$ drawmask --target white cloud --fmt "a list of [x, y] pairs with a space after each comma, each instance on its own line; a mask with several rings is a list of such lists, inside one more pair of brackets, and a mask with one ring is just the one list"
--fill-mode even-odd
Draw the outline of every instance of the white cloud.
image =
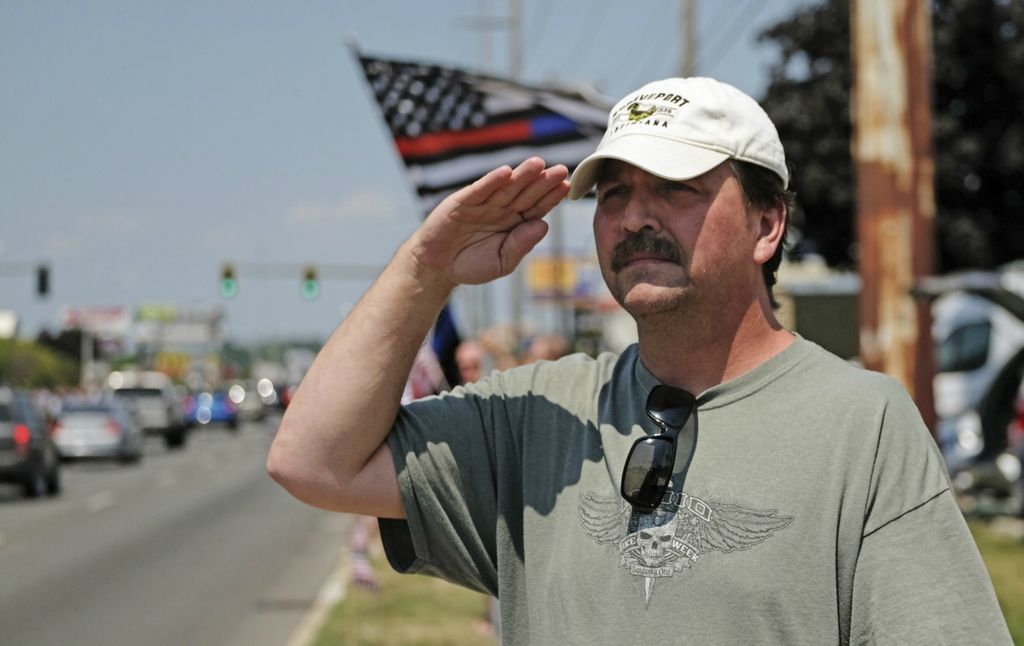
[[293, 203], [287, 208], [286, 221], [289, 225], [315, 225], [323, 222], [326, 220], [328, 208], [322, 203], [308, 200], [302, 200]]
[[149, 240], [153, 235], [152, 226], [153, 218], [151, 213], [129, 213], [114, 211], [103, 211], [74, 216], [57, 226], [51, 226], [41, 237], [44, 252], [51, 258], [71, 258], [100, 256], [128, 248], [133, 244], [137, 245], [154, 244]]
[[45, 247], [47, 254], [53, 257], [60, 258], [73, 256], [82, 248], [81, 237], [68, 235], [60, 232], [55, 232], [47, 237]]
[[368, 188], [350, 193], [332, 203], [313, 200], [298, 200], [289, 205], [286, 212], [286, 221], [288, 225], [302, 227], [329, 224], [362, 223], [370, 222], [381, 223], [391, 223], [397, 220], [401, 212], [402, 208], [392, 191], [378, 188]]
[[105, 213], [89, 214], [83, 215], [77, 218], [77, 225], [80, 231], [101, 237], [116, 238], [129, 238], [148, 229], [149, 215], [139, 214], [129, 214], [113, 212], [103, 212]]
[[338, 202], [336, 206], [336, 216], [346, 220], [369, 220], [379, 222], [392, 222], [399, 216], [400, 206], [394, 195], [394, 192], [381, 189], [368, 189], [361, 191], [353, 192]]

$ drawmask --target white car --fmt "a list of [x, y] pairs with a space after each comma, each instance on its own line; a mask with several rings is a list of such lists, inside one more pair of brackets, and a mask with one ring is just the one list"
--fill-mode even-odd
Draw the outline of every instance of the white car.
[[184, 409], [178, 394], [170, 378], [162, 373], [153, 371], [111, 372], [107, 382], [108, 387], [115, 397], [124, 401], [144, 433], [162, 436], [168, 448], [178, 448], [184, 446], [187, 436], [188, 425], [185, 418]]
[[[933, 336], [937, 345], [937, 361], [934, 390], [938, 426], [936, 435], [955, 486], [959, 493], [1000, 497], [1020, 497], [1021, 459], [1010, 447], [1008, 429], [1013, 421], [1024, 375], [1024, 264], [1010, 264], [999, 272], [975, 272], [944, 277], [930, 287], [937, 296], [932, 306]], [[1011, 501], [1019, 512], [1024, 501]]]
[[137, 462], [142, 457], [144, 438], [132, 415], [117, 398], [108, 397], [92, 401], [65, 400], [51, 433], [62, 458], [114, 458], [125, 463]]

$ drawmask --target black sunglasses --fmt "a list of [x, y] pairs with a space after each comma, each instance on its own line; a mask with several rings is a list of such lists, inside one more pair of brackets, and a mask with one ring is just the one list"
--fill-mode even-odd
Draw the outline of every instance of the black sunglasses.
[[649, 513], [660, 505], [671, 479], [674, 467], [679, 434], [692, 413], [695, 405], [695, 397], [688, 392], [671, 386], [658, 385], [651, 390], [646, 403], [646, 414], [662, 429], [662, 433], [639, 438], [632, 446], [626, 460], [621, 479], [621, 496], [636, 509]]

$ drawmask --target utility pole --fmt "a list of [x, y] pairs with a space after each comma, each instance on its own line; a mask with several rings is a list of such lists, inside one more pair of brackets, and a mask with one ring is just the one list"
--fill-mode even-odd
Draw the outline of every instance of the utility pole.
[[[514, 83], [520, 80], [522, 64], [521, 36], [521, 17], [519, 0], [508, 0], [507, 28], [509, 52], [509, 77]], [[518, 353], [521, 345], [522, 334], [525, 291], [524, 286], [524, 269], [521, 262], [511, 275], [511, 288], [512, 336], [514, 351]]]
[[[478, 0], [477, 7], [480, 14], [463, 22], [466, 27], [480, 32], [480, 66], [483, 71], [491, 74], [491, 43], [490, 32], [503, 29], [507, 34], [508, 46], [508, 78], [513, 81], [518, 81], [521, 74], [522, 57], [521, 42], [521, 9], [519, 0], [508, 0], [507, 14], [503, 16], [490, 15], [490, 0]], [[523, 315], [522, 296], [524, 289], [521, 268], [517, 268], [510, 276], [510, 308], [516, 345], [518, 346]], [[473, 314], [475, 333], [493, 323], [492, 283], [475, 287], [471, 293], [478, 297], [475, 303], [482, 312], [482, 316], [478, 313]]]
[[902, 382], [916, 402], [928, 426], [934, 430], [935, 417], [932, 384], [934, 370], [929, 302], [912, 298], [909, 291], [921, 279], [933, 273], [934, 173], [931, 147], [930, 80], [930, 30], [929, 1], [911, 0], [895, 3], [884, 0], [852, 0], [851, 15], [854, 87], [852, 105], [854, 130], [853, 149], [857, 180], [857, 226], [862, 287], [859, 306], [860, 356], [865, 367], [887, 373]]
[[695, 24], [696, 0], [682, 0], [682, 43], [680, 68], [681, 76], [685, 78], [694, 76], [696, 72], [695, 66], [696, 56], [696, 28]]

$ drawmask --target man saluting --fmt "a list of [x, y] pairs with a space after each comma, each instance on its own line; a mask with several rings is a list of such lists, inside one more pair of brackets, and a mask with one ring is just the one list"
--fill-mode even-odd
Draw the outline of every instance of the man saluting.
[[[657, 80], [625, 96], [611, 111], [604, 139], [567, 182], [567, 169], [535, 159], [495, 170], [442, 202], [404, 245], [317, 357], [285, 415], [269, 455], [268, 470], [294, 496], [317, 507], [378, 517], [389, 562], [400, 571], [433, 574], [499, 597], [505, 643], [918, 644], [1011, 642], [988, 577], [952, 495], [941, 458], [906, 391], [884, 375], [858, 369], [783, 328], [774, 315], [772, 294], [788, 217], [788, 168], [774, 124], [754, 100], [727, 84], [705, 78]], [[640, 341], [619, 355], [572, 356], [501, 371], [442, 395], [399, 406], [402, 387], [417, 350], [440, 309], [458, 285], [484, 283], [510, 273], [547, 232], [543, 218], [566, 194], [577, 199], [594, 189], [597, 199], [593, 227], [602, 274], [615, 298], [636, 320]]]

